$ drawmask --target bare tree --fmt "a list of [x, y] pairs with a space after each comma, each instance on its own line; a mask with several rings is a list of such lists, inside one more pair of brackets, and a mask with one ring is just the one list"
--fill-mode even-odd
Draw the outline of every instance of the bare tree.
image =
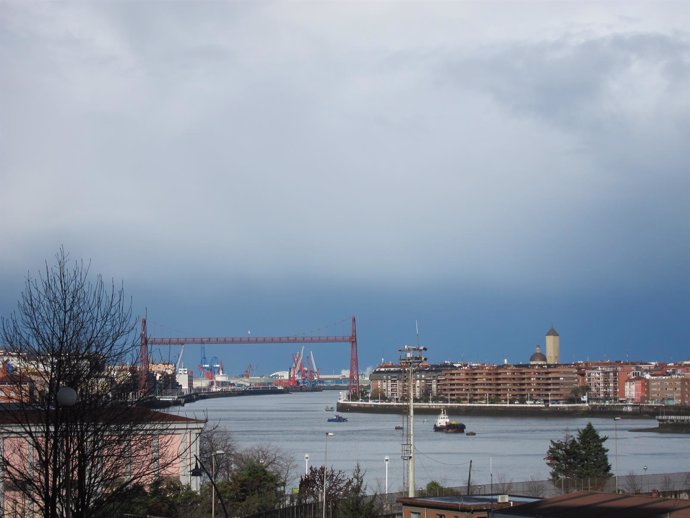
[[662, 479], [661, 484], [661, 490], [664, 491], [675, 491], [676, 489], [676, 485], [674, 477], [670, 476], [669, 474], [665, 474]]
[[[62, 248], [56, 255], [56, 265], [47, 265], [36, 277], [28, 276], [16, 310], [7, 318], [3, 317], [0, 340], [6, 344], [8, 362], [4, 366], [4, 397], [10, 404], [0, 407], [0, 432], [3, 438], [0, 466], [5, 482], [6, 500], [15, 494], [25, 510], [30, 506], [36, 514], [49, 518], [67, 516], [74, 518], [112, 515], [117, 505], [135, 485], [146, 483], [161, 474], [180, 458], [166, 458], [155, 453], [165, 450], [173, 436], [166, 432], [172, 425], [166, 415], [137, 407], [136, 379], [137, 339], [131, 308], [122, 288], [105, 284], [100, 276], [91, 281], [88, 264], [71, 262]], [[76, 392], [76, 400], [59, 402], [58, 393]]]
[[528, 481], [524, 489], [526, 495], [529, 496], [541, 498], [544, 496], [546, 488], [545, 489], [544, 481], [537, 479], [533, 474]]
[[629, 474], [623, 477], [623, 485], [627, 493], [638, 494], [642, 492], [642, 480], [640, 476], [636, 475], [634, 471], [630, 471]]
[[[211, 470], [211, 466], [215, 465], [215, 469], [216, 479], [223, 481], [229, 480], [232, 474], [233, 468], [236, 465], [235, 458], [238, 454], [237, 446], [230, 432], [216, 424], [205, 428], [200, 438], [200, 461]], [[215, 461], [211, 459], [214, 452], [224, 452], [216, 456]]]
[[509, 479], [503, 474], [498, 474], [494, 483], [493, 481], [494, 493], [499, 494], [510, 494], [513, 490], [513, 481]]
[[[307, 474], [303, 475], [300, 480], [299, 487], [299, 501], [302, 503], [317, 502], [322, 501], [324, 486], [324, 466], [310, 466]], [[326, 474], [326, 495], [327, 501], [332, 502], [345, 498], [351, 493], [353, 482], [342, 470], [337, 470], [329, 468]]]

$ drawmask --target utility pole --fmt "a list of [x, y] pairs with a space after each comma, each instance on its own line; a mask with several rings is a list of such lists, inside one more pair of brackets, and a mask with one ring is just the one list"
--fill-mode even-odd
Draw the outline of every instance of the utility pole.
[[408, 487], [408, 497], [415, 498], [415, 470], [414, 447], [414, 368], [427, 359], [421, 354], [428, 349], [426, 347], [414, 346], [405, 346], [399, 350], [401, 353], [400, 360], [401, 366], [409, 368], [409, 380], [408, 384], [409, 396], [407, 443], [403, 445], [403, 460], [406, 456], [409, 460], [408, 465], [409, 474]]

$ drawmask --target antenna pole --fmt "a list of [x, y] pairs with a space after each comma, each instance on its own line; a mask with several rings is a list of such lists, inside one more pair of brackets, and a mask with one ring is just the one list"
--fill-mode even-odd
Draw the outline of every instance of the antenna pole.
[[406, 346], [399, 350], [401, 354], [400, 362], [402, 366], [406, 366], [409, 370], [409, 380], [408, 384], [409, 396], [408, 423], [408, 442], [405, 449], [409, 460], [408, 468], [409, 470], [408, 493], [408, 497], [415, 498], [415, 464], [414, 459], [415, 455], [414, 450], [414, 368], [427, 359], [421, 354], [426, 351], [426, 347], [412, 346]]

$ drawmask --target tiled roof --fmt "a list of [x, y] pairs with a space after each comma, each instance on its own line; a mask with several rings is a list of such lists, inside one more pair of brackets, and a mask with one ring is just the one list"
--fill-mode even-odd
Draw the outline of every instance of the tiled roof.
[[[188, 417], [157, 411], [142, 407], [124, 408], [113, 407], [108, 417], [111, 419], [115, 417], [120, 418], [131, 423], [153, 423], [178, 424], [203, 423], [204, 421]], [[38, 423], [45, 422], [46, 418], [46, 411], [38, 410], [21, 409], [16, 405], [0, 405], [0, 425], [11, 425], [20, 422], [30, 423], [28, 422]], [[84, 419], [86, 412], [82, 409], [79, 413], [80, 419]], [[96, 418], [99, 412], [94, 410], [92, 418]], [[108, 408], [101, 411], [107, 412]]]
[[683, 518], [690, 517], [690, 501], [646, 496], [609, 493], [583, 492], [578, 492], [524, 504], [500, 511], [497, 516], [511, 516], [549, 518], [655, 518], [662, 516], [672, 518]]

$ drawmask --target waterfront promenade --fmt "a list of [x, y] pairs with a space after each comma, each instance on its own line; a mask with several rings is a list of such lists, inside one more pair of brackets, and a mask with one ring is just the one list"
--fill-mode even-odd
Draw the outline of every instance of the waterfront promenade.
[[[450, 413], [468, 416], [546, 417], [551, 416], [584, 417], [597, 417], [654, 418], [670, 411], [668, 407], [659, 405], [621, 404], [570, 404], [566, 403], [550, 404], [538, 403], [530, 404], [505, 404], [477, 403], [471, 404], [439, 402], [414, 402], [414, 410], [416, 414], [437, 414], [443, 409]], [[362, 401], [352, 401], [341, 399], [337, 402], [337, 412], [353, 412], [387, 414], [404, 414], [409, 404], [400, 402]], [[690, 415], [690, 407], [673, 407], [674, 415]]]

